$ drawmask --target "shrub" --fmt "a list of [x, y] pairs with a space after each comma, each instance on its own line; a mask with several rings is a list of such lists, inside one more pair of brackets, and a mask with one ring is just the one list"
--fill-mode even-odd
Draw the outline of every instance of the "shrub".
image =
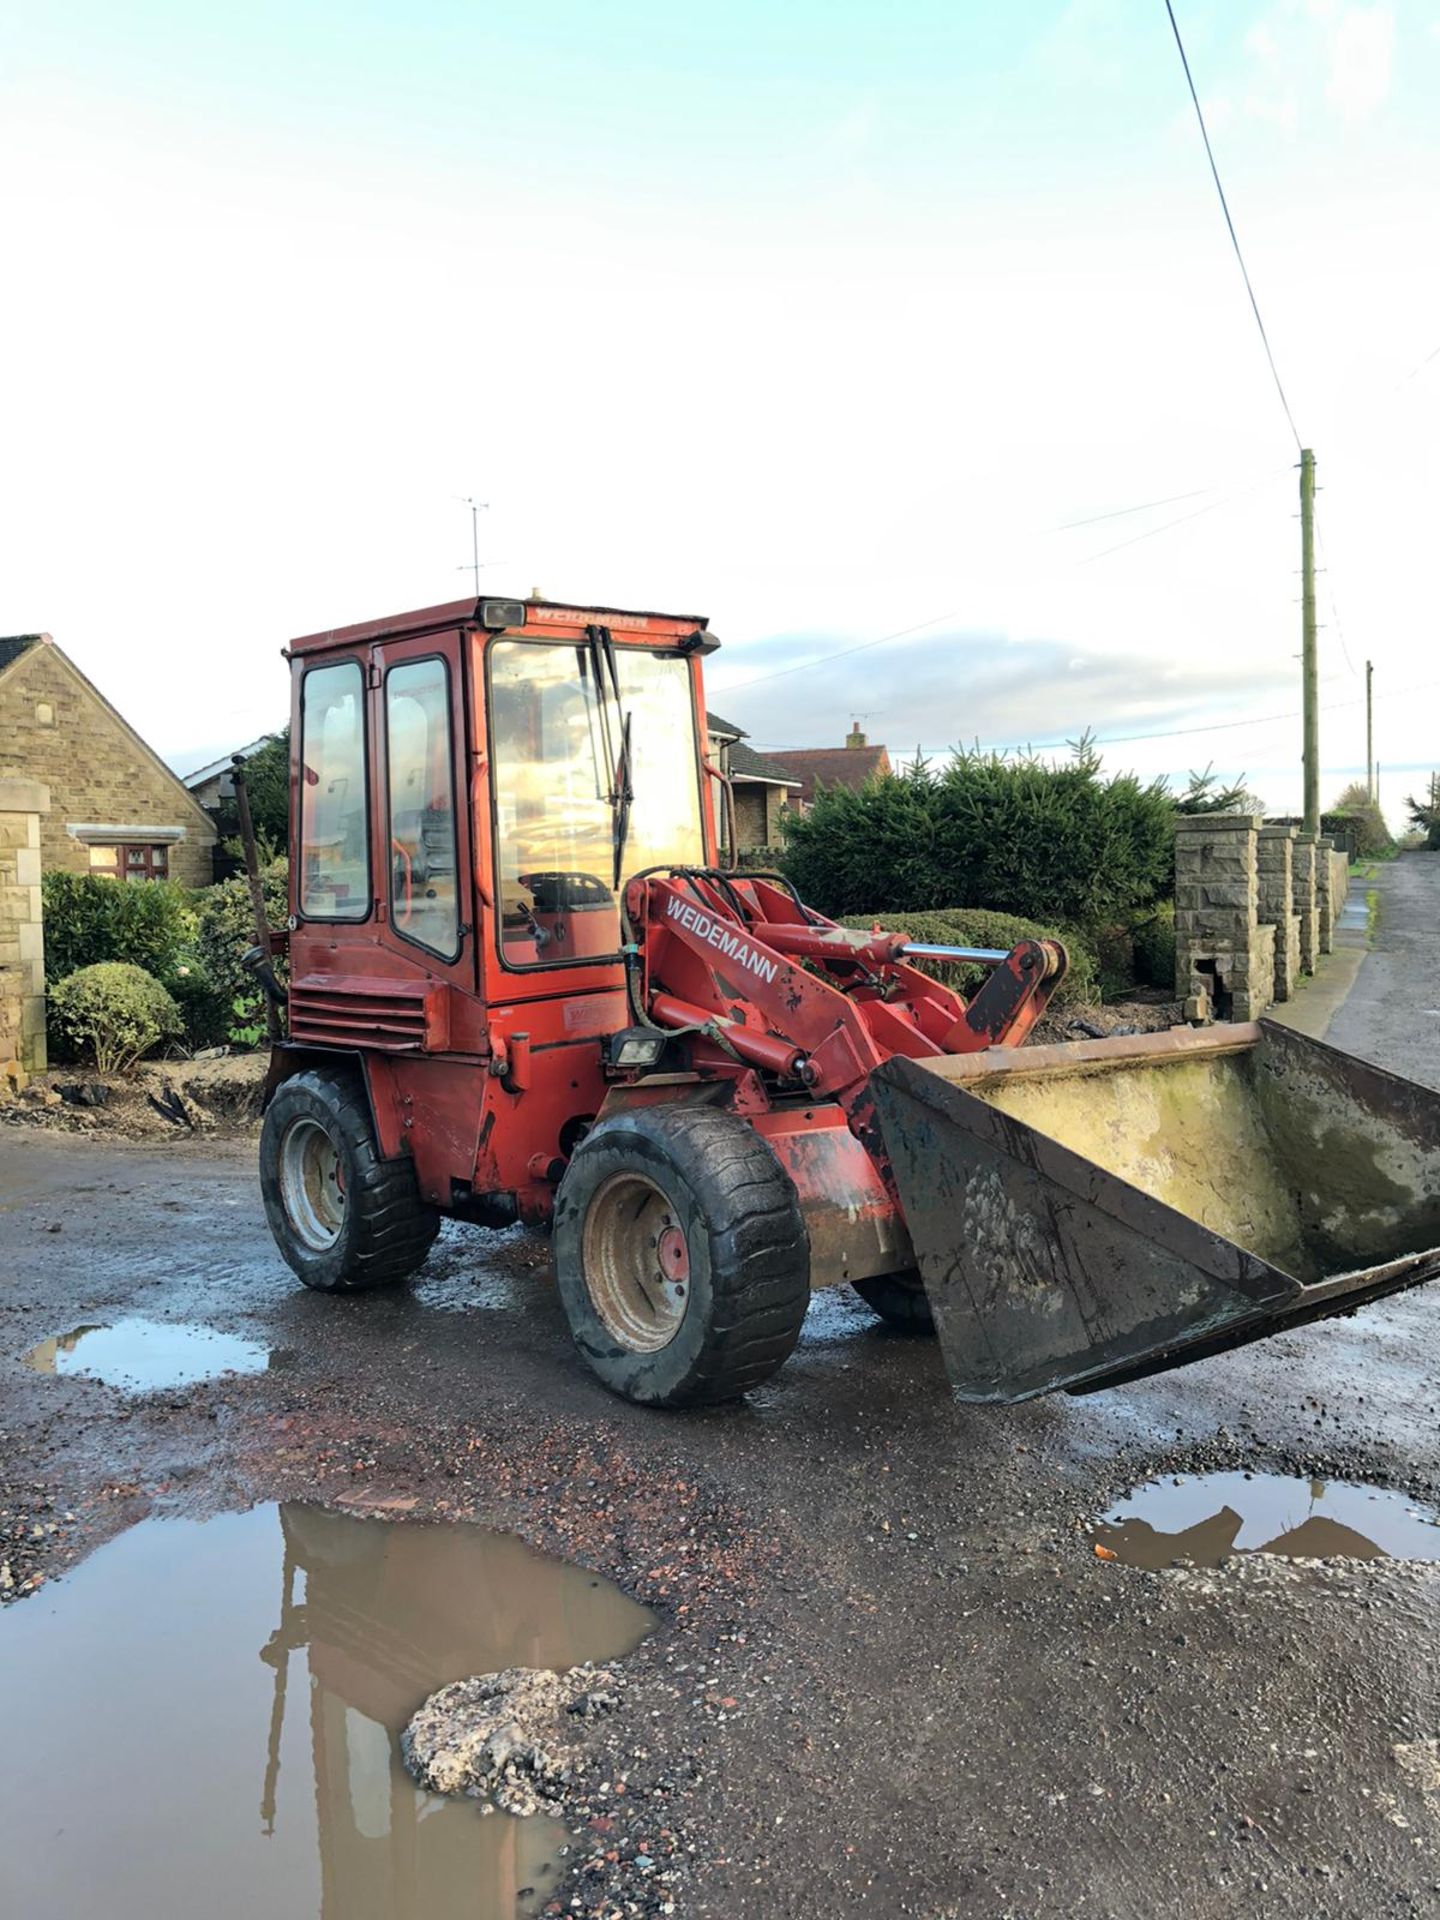
[[1121, 998], [1134, 987], [1137, 978], [1134, 938], [1131, 928], [1121, 923], [1098, 928], [1093, 936], [1102, 1000], [1109, 1001]]
[[1173, 904], [1167, 902], [1158, 906], [1154, 913], [1135, 924], [1132, 933], [1136, 977], [1142, 984], [1174, 992], [1176, 984], [1176, 941]]
[[[1084, 936], [1034, 923], [1012, 915], [973, 908], [956, 908], [936, 911], [854, 916], [841, 924], [867, 931], [877, 924], [885, 931], [908, 933], [914, 940], [931, 943], [1006, 950], [1022, 939], [1059, 939], [1065, 944], [1071, 964], [1056, 998], [1056, 1004], [1092, 1003], [1100, 996], [1095, 956]], [[916, 968], [969, 997], [986, 977], [987, 969], [976, 965], [917, 959]]]
[[[264, 1000], [255, 978], [240, 965], [241, 956], [255, 944], [254, 917], [248, 882], [242, 874], [207, 890], [201, 901], [195, 951], [198, 966], [208, 986], [207, 1006], [213, 1009], [216, 1039], [251, 1046], [265, 1031]], [[284, 927], [288, 914], [288, 862], [280, 858], [263, 869], [261, 877], [268, 922], [272, 929]], [[275, 972], [283, 985], [285, 978], [284, 964], [277, 960]]]
[[193, 949], [174, 974], [162, 982], [176, 1003], [182, 1019], [185, 1037], [191, 1048], [203, 1048], [223, 1044], [230, 1039], [231, 996], [215, 984]]
[[124, 1071], [164, 1039], [177, 1037], [183, 1028], [176, 1003], [159, 981], [138, 966], [120, 962], [104, 962], [77, 970], [58, 983], [49, 994], [50, 1014], [57, 1029], [72, 1049], [91, 1053], [101, 1073]]
[[97, 963], [126, 962], [166, 981], [174, 972], [195, 935], [195, 913], [188, 892], [170, 881], [129, 882], [93, 875], [51, 870], [42, 879], [46, 974], [51, 983]]
[[1005, 911], [1039, 923], [1088, 927], [1128, 921], [1137, 910], [1170, 893], [1173, 879], [1175, 805], [1160, 781], [1143, 783], [1129, 773], [1102, 779], [1100, 753], [1083, 739], [1064, 765], [991, 753], [958, 752], [940, 773], [921, 760], [897, 774], [877, 777], [860, 790], [821, 788], [809, 812], [790, 820], [784, 868], [803, 896], [825, 913], [894, 912], [963, 907]]
[[[240, 966], [241, 955], [255, 944], [254, 916], [248, 882], [242, 874], [206, 890], [200, 901], [195, 950], [201, 968], [214, 989], [229, 999], [254, 996], [257, 987], [253, 977]], [[273, 930], [284, 927], [288, 914], [288, 862], [280, 858], [262, 870], [262, 886], [268, 922]]]
[[1353, 857], [1371, 859], [1391, 854], [1394, 849], [1394, 841], [1378, 804], [1371, 796], [1363, 782], [1354, 782], [1343, 790], [1330, 813], [1322, 820], [1322, 830], [1329, 833], [1334, 825], [1345, 829]]

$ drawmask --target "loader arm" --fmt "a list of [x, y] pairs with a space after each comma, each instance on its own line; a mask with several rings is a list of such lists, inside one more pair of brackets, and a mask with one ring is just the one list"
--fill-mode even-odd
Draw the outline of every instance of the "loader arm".
[[693, 1035], [703, 1056], [741, 1061], [819, 1097], [838, 1099], [848, 1110], [873, 1071], [894, 1054], [922, 1060], [1023, 1042], [1064, 977], [1067, 959], [1058, 942], [1023, 941], [1012, 950], [924, 947], [923, 957], [973, 963], [988, 969], [988, 978], [969, 1000], [909, 965], [904, 934], [845, 929], [806, 908], [779, 877], [727, 875], [714, 870], [682, 869], [642, 875], [631, 883], [627, 903], [637, 964], [635, 1010], [643, 1021]]

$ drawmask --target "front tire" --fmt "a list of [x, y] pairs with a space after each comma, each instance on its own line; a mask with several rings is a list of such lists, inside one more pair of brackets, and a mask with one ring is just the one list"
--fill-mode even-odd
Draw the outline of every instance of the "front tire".
[[267, 1218], [280, 1253], [305, 1286], [328, 1293], [354, 1292], [402, 1281], [421, 1266], [439, 1230], [439, 1213], [420, 1199], [410, 1159], [385, 1160], [380, 1157], [363, 1088], [354, 1076], [311, 1070], [282, 1083], [267, 1108], [260, 1143], [260, 1180]]
[[684, 1105], [624, 1110], [595, 1126], [578, 1146], [560, 1187], [555, 1212], [555, 1260], [559, 1291], [577, 1348], [608, 1389], [638, 1404], [659, 1407], [697, 1406], [734, 1399], [771, 1376], [792, 1353], [809, 1301], [809, 1243], [795, 1188], [766, 1143], [745, 1120], [720, 1109]]

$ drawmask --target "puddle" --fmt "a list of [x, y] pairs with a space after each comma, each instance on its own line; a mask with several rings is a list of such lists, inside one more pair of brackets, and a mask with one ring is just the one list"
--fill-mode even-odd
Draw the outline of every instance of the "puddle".
[[265, 1346], [224, 1334], [205, 1325], [157, 1322], [128, 1317], [112, 1324], [81, 1325], [60, 1336], [41, 1341], [25, 1355], [25, 1364], [37, 1372], [91, 1378], [103, 1384], [138, 1393], [191, 1385], [229, 1374], [263, 1371], [271, 1358]]
[[1227, 1472], [1153, 1482], [1141, 1487], [1109, 1511], [1094, 1529], [1094, 1545], [1125, 1564], [1151, 1569], [1169, 1567], [1183, 1559], [1202, 1566], [1216, 1566], [1233, 1553], [1256, 1553], [1312, 1559], [1339, 1557], [1357, 1559], [1394, 1558], [1440, 1560], [1440, 1517], [1401, 1494], [1363, 1486], [1262, 1474]]
[[566, 1828], [546, 1819], [519, 1820], [420, 1791], [399, 1762], [398, 1734], [421, 1701], [447, 1681], [516, 1663], [557, 1668], [625, 1655], [649, 1632], [652, 1616], [609, 1583], [477, 1527], [378, 1521], [291, 1503], [200, 1521], [148, 1520], [100, 1549], [72, 1574], [0, 1614], [0, 1910], [46, 1920], [101, 1913], [113, 1920], [199, 1914], [219, 1920], [513, 1920], [549, 1899]]

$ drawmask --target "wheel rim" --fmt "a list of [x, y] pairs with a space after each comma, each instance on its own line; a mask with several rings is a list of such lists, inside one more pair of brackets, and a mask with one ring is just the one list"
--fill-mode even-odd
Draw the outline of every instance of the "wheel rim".
[[638, 1174], [623, 1173], [612, 1176], [599, 1187], [587, 1212], [583, 1237], [584, 1279], [590, 1299], [606, 1331], [632, 1352], [654, 1352], [669, 1344], [681, 1327], [690, 1297], [690, 1263], [688, 1243], [673, 1203], [658, 1185]]
[[311, 1119], [297, 1119], [288, 1127], [281, 1143], [279, 1158], [279, 1185], [286, 1216], [297, 1238], [310, 1250], [322, 1252], [333, 1247], [343, 1226], [346, 1206], [343, 1169], [335, 1143], [322, 1125]]

